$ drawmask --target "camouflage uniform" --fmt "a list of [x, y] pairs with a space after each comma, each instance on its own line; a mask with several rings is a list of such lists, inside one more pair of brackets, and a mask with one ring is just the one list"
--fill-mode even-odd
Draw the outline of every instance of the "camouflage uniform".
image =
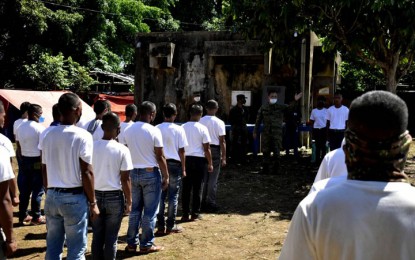
[[[271, 104], [267, 103], [260, 108], [258, 112], [255, 124], [254, 132], [258, 134], [259, 127], [262, 121], [263, 123], [263, 129], [261, 137], [262, 141], [263, 165], [263, 172], [265, 173], [272, 172], [269, 167], [272, 163], [274, 173], [277, 173], [279, 169], [280, 159], [280, 151], [282, 147], [282, 137], [283, 131], [282, 127], [283, 123], [284, 113], [287, 109], [289, 109], [295, 105], [295, 102], [291, 105], [279, 104]], [[271, 163], [271, 160], [271, 152], [273, 152], [273, 159]]]

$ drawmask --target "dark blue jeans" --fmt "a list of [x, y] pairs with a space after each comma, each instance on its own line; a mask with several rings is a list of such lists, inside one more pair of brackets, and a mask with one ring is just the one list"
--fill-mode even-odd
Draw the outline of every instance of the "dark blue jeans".
[[23, 221], [27, 215], [27, 211], [29, 203], [30, 197], [31, 195], [31, 212], [34, 220], [36, 220], [40, 217], [41, 213], [41, 203], [42, 197], [44, 193], [43, 182], [41, 171], [41, 161], [40, 157], [22, 157], [18, 176], [17, 181], [20, 194], [19, 195], [20, 204], [19, 205], [19, 222]]
[[[174, 227], [177, 214], [178, 201], [179, 195], [182, 179], [182, 170], [181, 163], [177, 161], [177, 162], [168, 161], [167, 163], [169, 174], [169, 185], [168, 189], [162, 191], [160, 203], [159, 208], [159, 213], [157, 214], [158, 228], [162, 230], [166, 227], [167, 223], [167, 229], [171, 230]], [[167, 196], [168, 198], [168, 217], [166, 222], [164, 216], [165, 208], [165, 201]]]
[[[154, 233], [156, 222], [157, 213], [161, 195], [161, 174], [158, 168], [154, 166], [154, 169], [150, 172], [145, 169], [138, 169], [136, 168], [131, 171], [130, 170], [132, 198], [132, 209], [129, 217], [129, 221], [127, 233], [127, 243], [131, 246], [140, 244], [140, 248], [148, 248], [152, 246], [155, 240]], [[142, 231], [140, 242], [139, 241], [138, 231], [141, 225]]]
[[92, 222], [93, 233], [92, 248], [92, 253], [93, 259], [116, 259], [118, 234], [120, 228], [124, 210], [124, 198], [122, 190], [108, 191], [95, 191], [95, 192], [97, 203], [100, 213], [97, 219]]
[[207, 170], [207, 161], [205, 157], [186, 156], [186, 176], [183, 180], [182, 201], [183, 215], [189, 215], [190, 211], [190, 205], [191, 193], [192, 195], [192, 215], [197, 215], [200, 213], [200, 209], [202, 197], [202, 193], [203, 179], [204, 175]]

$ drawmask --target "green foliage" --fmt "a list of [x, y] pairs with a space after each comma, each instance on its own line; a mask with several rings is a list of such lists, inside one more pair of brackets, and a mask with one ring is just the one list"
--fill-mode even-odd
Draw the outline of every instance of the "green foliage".
[[65, 89], [70, 88], [74, 90], [84, 90], [96, 82], [89, 76], [87, 69], [79, 65], [79, 63], [73, 61], [71, 57], [66, 60], [61, 52], [57, 56], [53, 56], [47, 53], [41, 53], [35, 63], [29, 65], [25, 65], [24, 67], [28, 75], [35, 84], [37, 90], [48, 90]]

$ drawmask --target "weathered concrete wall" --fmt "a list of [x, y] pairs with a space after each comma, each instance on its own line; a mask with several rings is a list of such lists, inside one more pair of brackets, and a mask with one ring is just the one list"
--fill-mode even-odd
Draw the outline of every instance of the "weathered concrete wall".
[[[155, 103], [159, 109], [167, 102], [175, 103], [178, 108], [178, 121], [184, 122], [188, 120], [188, 108], [193, 102], [193, 94], [200, 93], [202, 105], [209, 99], [214, 99], [218, 101], [220, 109], [217, 115], [226, 121], [231, 105], [231, 96], [232, 90], [240, 90], [251, 91], [250, 123], [254, 121], [257, 110], [262, 105], [264, 86], [285, 86], [286, 102], [291, 101], [295, 93], [299, 91], [299, 80], [298, 69], [287, 66], [271, 69], [271, 53], [267, 50], [261, 49], [259, 41], [244, 41], [240, 35], [223, 32], [186, 32], [182, 33], [158, 33], [138, 34], [136, 44], [137, 55], [135, 83], [137, 104], [145, 100], [149, 100]], [[162, 117], [160, 112], [156, 120], [161, 121]]]

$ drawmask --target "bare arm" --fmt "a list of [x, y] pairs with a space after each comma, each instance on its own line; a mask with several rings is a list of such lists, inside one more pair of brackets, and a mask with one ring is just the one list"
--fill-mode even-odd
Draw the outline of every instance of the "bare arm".
[[122, 188], [125, 198], [126, 204], [124, 213], [127, 214], [130, 212], [131, 212], [132, 203], [131, 186], [130, 171], [120, 171]]
[[213, 172], [213, 166], [211, 152], [210, 145], [209, 143], [205, 143], [203, 144], [204, 152], [205, 156], [208, 162], [208, 172]]
[[221, 166], [223, 167], [226, 166], [226, 143], [225, 136], [220, 136], [219, 138], [221, 153], [222, 158], [221, 162]]
[[16, 241], [13, 230], [13, 211], [12, 204], [9, 192], [9, 181], [5, 181], [0, 183], [0, 197], [1, 201], [0, 206], [0, 224], [6, 237], [5, 245], [6, 247], [6, 256], [10, 256], [16, 251], [17, 247]]
[[12, 203], [13, 206], [15, 207], [19, 205], [20, 201], [19, 202], [18, 190], [16, 177], [14, 178], [9, 180], [9, 187], [10, 195]]
[[96, 201], [94, 187], [94, 177], [92, 165], [84, 161], [81, 158], [79, 159], [80, 163], [82, 179], [82, 183], [84, 191], [90, 204], [90, 215], [92, 220], [96, 220], [95, 219], [99, 214], [99, 210], [96, 204]]
[[163, 148], [161, 147], [155, 147], [155, 151], [156, 157], [160, 170], [162, 174], [162, 188], [163, 190], [167, 189], [169, 182], [169, 174], [167, 169], [167, 165], [163, 150]]
[[186, 175], [186, 164], [185, 153], [185, 149], [183, 148], [179, 148], [178, 153], [181, 161], [182, 169], [182, 176], [185, 177]]
[[20, 160], [22, 159], [21, 148], [19, 141], [16, 141], [16, 155], [19, 160]]

